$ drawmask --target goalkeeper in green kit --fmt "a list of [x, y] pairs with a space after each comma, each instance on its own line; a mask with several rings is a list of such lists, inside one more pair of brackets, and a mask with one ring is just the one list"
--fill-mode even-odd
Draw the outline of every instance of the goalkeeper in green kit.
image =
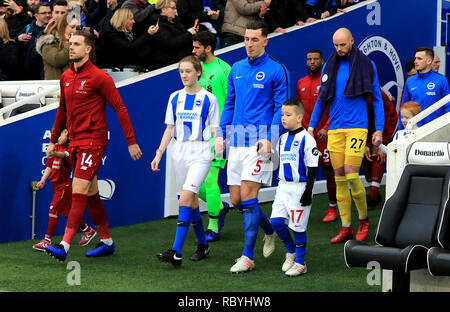
[[[220, 113], [222, 113], [227, 93], [228, 75], [231, 69], [230, 65], [225, 62], [214, 55], [214, 51], [216, 44], [216, 39], [215, 35], [208, 31], [201, 31], [193, 37], [193, 55], [201, 61], [202, 69], [202, 74], [199, 80], [199, 85], [214, 95], [217, 99], [219, 105]], [[209, 222], [206, 234], [206, 238], [209, 243], [220, 239], [220, 231], [224, 224], [224, 219], [229, 208], [229, 204], [221, 201], [218, 179], [219, 171], [225, 167], [226, 159], [216, 159], [215, 155], [213, 150], [213, 158], [210, 170], [198, 194], [199, 198], [206, 202], [209, 216]], [[213, 148], [214, 138], [210, 139]]]

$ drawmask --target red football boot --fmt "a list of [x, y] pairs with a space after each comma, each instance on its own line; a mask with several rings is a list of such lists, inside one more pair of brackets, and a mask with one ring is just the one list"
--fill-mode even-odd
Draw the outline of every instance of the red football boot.
[[345, 242], [353, 238], [353, 231], [351, 226], [347, 227], [342, 227], [342, 228], [338, 234], [338, 235], [332, 238], [331, 241], [333, 244]]
[[366, 219], [360, 220], [359, 219], [359, 223], [358, 230], [356, 236], [356, 240], [361, 241], [363, 241], [367, 239], [369, 228], [369, 224], [368, 217], [364, 218]]
[[328, 210], [326, 214], [322, 220], [322, 222], [326, 222], [324, 223], [336, 221], [338, 217], [337, 209], [336, 206], [332, 207], [333, 206], [329, 206]]

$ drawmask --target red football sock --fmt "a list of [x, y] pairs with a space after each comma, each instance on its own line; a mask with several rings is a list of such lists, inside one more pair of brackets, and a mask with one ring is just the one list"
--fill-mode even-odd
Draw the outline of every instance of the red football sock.
[[55, 230], [57, 226], [58, 219], [57, 217], [53, 217], [49, 216], [48, 225], [45, 237], [46, 239], [51, 240], [51, 239], [53, 236]]
[[109, 227], [105, 209], [98, 192], [97, 194], [87, 197], [88, 209], [91, 217], [98, 232], [101, 239], [107, 239], [111, 238], [109, 231]]
[[377, 186], [371, 186], [370, 189], [370, 197], [374, 199], [377, 199], [379, 192], [379, 187]]
[[374, 199], [376, 199], [379, 195], [379, 188], [384, 172], [384, 166], [378, 159], [374, 159], [372, 166], [372, 185], [370, 189], [370, 196]]
[[88, 226], [82, 219], [79, 227], [79, 229], [83, 231], [88, 228]]
[[72, 241], [80, 226], [85, 211], [87, 199], [87, 195], [81, 194], [72, 194], [72, 205], [70, 210], [63, 240], [70, 245]]

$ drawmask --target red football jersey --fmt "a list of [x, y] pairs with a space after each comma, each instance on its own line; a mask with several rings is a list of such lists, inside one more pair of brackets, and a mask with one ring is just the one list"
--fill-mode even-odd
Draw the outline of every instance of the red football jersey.
[[56, 157], [51, 157], [47, 159], [46, 166], [52, 169], [49, 178], [53, 185], [57, 183], [62, 183], [70, 181], [71, 167], [67, 159], [68, 155], [68, 149], [63, 146], [59, 144], [55, 144], [55, 152], [62, 152], [66, 154], [66, 159], [60, 159]]
[[[305, 109], [305, 113], [302, 122], [302, 126], [306, 129], [308, 128], [311, 116], [316, 102], [318, 97], [319, 89], [321, 81], [321, 73], [320, 71], [314, 74], [310, 74], [298, 80], [297, 85], [296, 91], [296, 95], [297, 99], [303, 103]], [[328, 130], [328, 125], [327, 123], [329, 114], [329, 110], [328, 106], [320, 121], [314, 131], [315, 136], [320, 129], [324, 129]]]
[[77, 70], [72, 64], [70, 68], [62, 74], [60, 81], [60, 101], [51, 135], [50, 142], [55, 143], [66, 124], [69, 132], [69, 138], [71, 146], [94, 145], [107, 146], [108, 132], [105, 114], [107, 101], [117, 114], [128, 145], [136, 144], [134, 132], [129, 117], [128, 112], [119, 94], [111, 77], [93, 64], [89, 60]]

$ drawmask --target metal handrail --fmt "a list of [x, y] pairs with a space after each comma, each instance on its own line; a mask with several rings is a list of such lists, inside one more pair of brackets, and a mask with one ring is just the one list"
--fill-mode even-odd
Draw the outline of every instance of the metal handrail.
[[449, 102], [450, 102], [450, 94], [448, 94], [448, 95], [436, 102], [435, 103], [419, 113], [408, 121], [406, 126], [405, 129], [408, 134], [411, 133], [412, 129], [417, 123], [425, 118], [431, 114], [445, 105]]

